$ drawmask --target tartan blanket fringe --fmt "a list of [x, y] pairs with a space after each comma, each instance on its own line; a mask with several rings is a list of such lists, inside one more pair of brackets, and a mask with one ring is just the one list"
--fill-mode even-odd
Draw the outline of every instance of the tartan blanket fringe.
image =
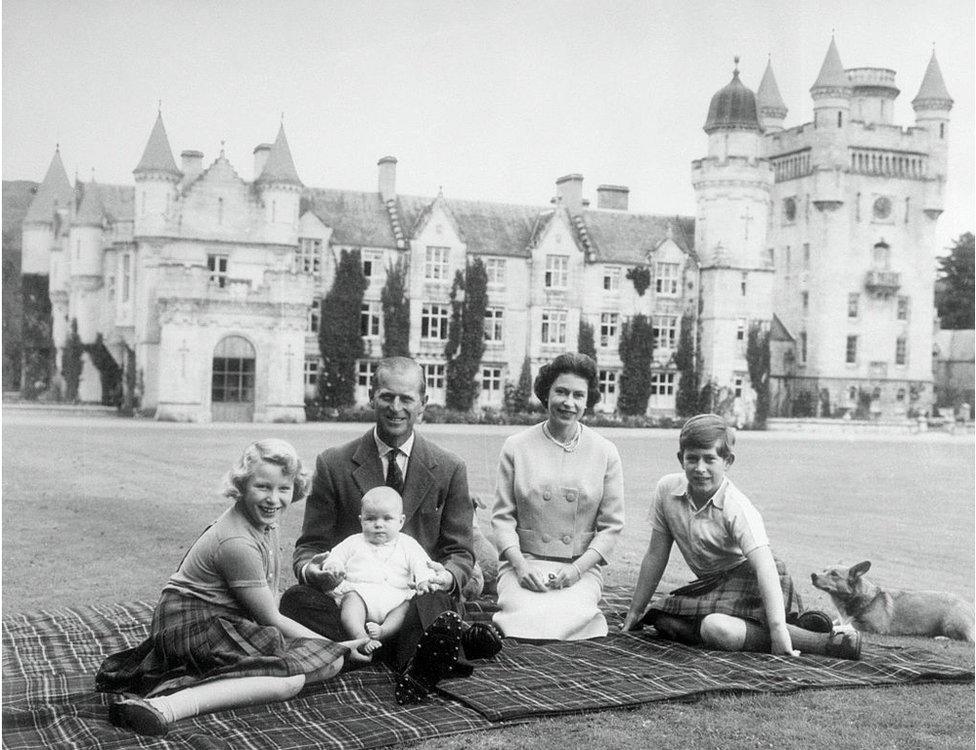
[[[36, 750], [49, 747], [118, 750], [125, 748], [264, 748], [369, 749], [530, 721], [535, 717], [626, 707], [712, 692], [743, 691], [787, 692], [807, 688], [874, 686], [938, 681], [971, 682], [974, 672], [943, 662], [923, 651], [867, 645], [861, 662], [844, 662], [814, 657], [788, 659], [771, 655], [709, 652], [663, 641], [644, 633], [621, 633], [616, 630], [629, 602], [629, 592], [607, 587], [604, 604], [612, 633], [605, 639], [537, 645], [507, 641], [504, 651], [491, 662], [479, 662], [472, 678], [444, 681], [429, 703], [401, 708], [394, 702], [392, 676], [383, 666], [367, 667], [310, 687], [288, 702], [209, 714], [176, 723], [165, 739], [144, 738], [111, 726], [107, 720], [107, 696], [94, 691], [94, 675], [101, 661], [110, 654], [138, 644], [146, 636], [154, 605], [140, 602], [5, 615], [2, 622], [3, 749]], [[469, 620], [485, 621], [494, 610], [493, 601], [468, 603]]]

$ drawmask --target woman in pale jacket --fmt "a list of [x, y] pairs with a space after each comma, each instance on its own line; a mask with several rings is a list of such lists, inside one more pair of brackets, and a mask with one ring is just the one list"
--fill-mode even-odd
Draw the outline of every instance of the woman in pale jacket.
[[548, 420], [510, 436], [502, 447], [491, 523], [501, 562], [497, 584], [499, 610], [493, 620], [508, 638], [574, 640], [606, 636], [609, 628], [599, 606], [603, 585], [601, 566], [607, 563], [624, 523], [623, 478], [620, 457], [614, 444], [579, 422], [585, 411], [599, 400], [596, 364], [589, 356], [566, 352], [541, 368], [534, 382], [534, 393], [548, 409]]

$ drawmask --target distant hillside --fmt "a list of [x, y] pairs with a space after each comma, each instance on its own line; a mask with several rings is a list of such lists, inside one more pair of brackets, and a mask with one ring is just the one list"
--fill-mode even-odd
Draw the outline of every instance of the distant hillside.
[[20, 282], [21, 252], [21, 223], [34, 196], [38, 182], [20, 181], [2, 181], [2, 345], [3, 349], [2, 382], [4, 390], [19, 388], [20, 352], [20, 341], [22, 320]]

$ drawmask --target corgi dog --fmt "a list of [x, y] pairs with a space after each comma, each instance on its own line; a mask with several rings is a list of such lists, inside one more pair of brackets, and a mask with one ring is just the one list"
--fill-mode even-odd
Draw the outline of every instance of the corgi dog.
[[811, 574], [813, 586], [829, 594], [841, 617], [841, 624], [850, 624], [857, 630], [886, 635], [909, 635], [952, 638], [972, 643], [974, 639], [974, 606], [952, 593], [934, 591], [886, 590], [863, 577], [872, 564], [865, 560], [849, 568], [840, 566], [828, 568], [819, 574]]

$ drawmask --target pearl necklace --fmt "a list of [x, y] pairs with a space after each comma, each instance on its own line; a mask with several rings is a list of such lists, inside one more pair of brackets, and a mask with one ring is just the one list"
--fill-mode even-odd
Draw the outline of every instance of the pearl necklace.
[[543, 433], [553, 443], [563, 449], [567, 453], [575, 451], [579, 446], [582, 430], [581, 425], [577, 422], [575, 434], [569, 440], [564, 443], [555, 438], [548, 426], [547, 422], [543, 424]]

